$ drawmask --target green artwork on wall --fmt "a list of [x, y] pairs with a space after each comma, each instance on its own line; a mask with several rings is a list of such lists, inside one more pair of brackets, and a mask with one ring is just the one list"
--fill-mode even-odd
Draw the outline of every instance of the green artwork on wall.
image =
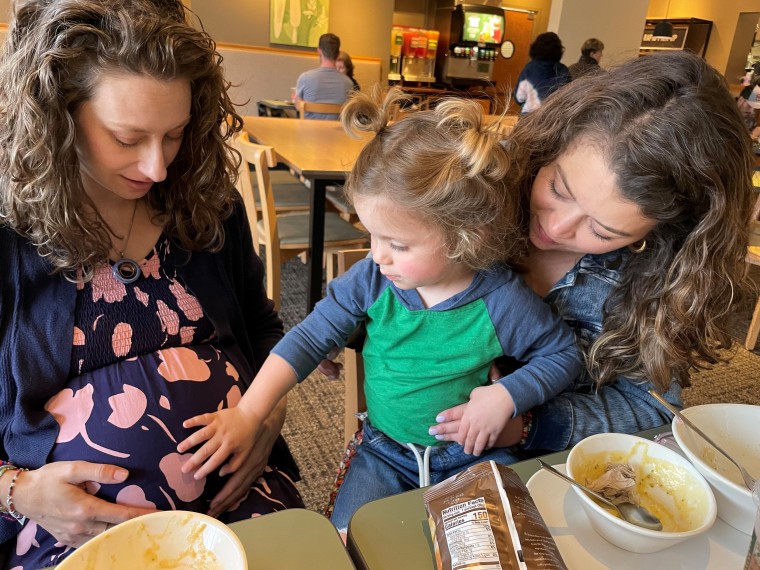
[[329, 0], [270, 0], [270, 43], [311, 47], [317, 47], [320, 36], [328, 31]]

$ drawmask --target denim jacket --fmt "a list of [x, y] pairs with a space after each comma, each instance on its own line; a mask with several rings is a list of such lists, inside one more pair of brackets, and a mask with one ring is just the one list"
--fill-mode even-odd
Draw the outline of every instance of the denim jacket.
[[[533, 422], [524, 446], [524, 450], [562, 450], [593, 434], [604, 432], [616, 432], [633, 433], [663, 425], [671, 421], [671, 416], [647, 393], [652, 384], [620, 376], [612, 383], [597, 387], [585, 369], [569, 388], [545, 403], [532, 409]], [[620, 269], [631, 254], [625, 248], [605, 254], [587, 254], [554, 286], [544, 299], [565, 321], [574, 331], [580, 348], [585, 351], [601, 332], [604, 303], [620, 279]], [[664, 397], [673, 404], [681, 408], [681, 388], [675, 381]]]

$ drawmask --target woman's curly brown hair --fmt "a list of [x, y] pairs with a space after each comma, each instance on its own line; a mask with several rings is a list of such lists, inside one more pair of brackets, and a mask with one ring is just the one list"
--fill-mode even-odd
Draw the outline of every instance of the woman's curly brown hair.
[[189, 80], [192, 92], [191, 119], [185, 130], [182, 145], [175, 160], [168, 166], [166, 180], [155, 184], [146, 198], [165, 224], [165, 232], [189, 250], [218, 250], [223, 244], [222, 220], [231, 212], [237, 163], [226, 142], [243, 125], [229, 98], [218, 52], [209, 35], [187, 23], [183, 3], [176, 0], [18, 0], [0, 63], [0, 207], [1, 221], [29, 239], [57, 270], [69, 275], [82, 268], [87, 279], [94, 266], [107, 261], [111, 242], [108, 229], [100, 217], [89, 214], [94, 207], [82, 188], [75, 142], [75, 112], [91, 96], [105, 73], [142, 74], [163, 80], [181, 78]]
[[538, 170], [581, 141], [592, 144], [603, 154], [624, 197], [638, 205], [643, 215], [657, 222], [646, 238], [646, 249], [630, 257], [622, 272], [622, 281], [606, 301], [602, 333], [587, 352], [589, 368], [599, 383], [612, 382], [618, 374], [650, 381], [664, 392], [674, 380], [688, 387], [690, 370], [710, 366], [723, 358], [720, 350], [733, 344], [725, 325], [731, 308], [747, 289], [744, 261], [748, 240], [749, 217], [755, 196], [751, 180], [753, 164], [750, 139], [722, 76], [696, 55], [682, 52], [652, 55], [631, 61], [603, 75], [584, 78], [558, 90], [541, 108], [521, 119], [509, 137], [513, 164], [508, 174], [509, 183], [521, 190], [525, 206]]
[[487, 124], [483, 115], [482, 106], [470, 100], [452, 98], [441, 101], [433, 111], [416, 111], [395, 122], [390, 121], [406, 97], [397, 87], [384, 94], [377, 89], [371, 94], [357, 93], [348, 100], [341, 114], [344, 128], [357, 137], [363, 132], [375, 133], [374, 139], [363, 148], [346, 182], [346, 194], [351, 201], [357, 196], [384, 196], [399, 206], [418, 215], [423, 223], [438, 228], [443, 232], [449, 258], [473, 269], [486, 269], [497, 263], [519, 264], [527, 249], [527, 240], [522, 230], [522, 212], [519, 194], [508, 191], [505, 181], [509, 160], [496, 124]]

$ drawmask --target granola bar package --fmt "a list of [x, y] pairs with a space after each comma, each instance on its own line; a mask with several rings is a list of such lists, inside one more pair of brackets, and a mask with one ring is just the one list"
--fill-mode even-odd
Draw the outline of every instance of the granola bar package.
[[524, 484], [512, 469], [492, 461], [478, 464], [428, 489], [423, 495], [435, 551], [438, 570], [524, 570], [537, 568], [548, 570], [567, 570], [557, 546]]

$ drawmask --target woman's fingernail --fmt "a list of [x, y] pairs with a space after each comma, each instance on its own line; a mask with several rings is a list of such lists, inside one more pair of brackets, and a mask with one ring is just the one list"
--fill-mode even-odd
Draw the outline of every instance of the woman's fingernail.
[[442, 435], [437, 435], [434, 437], [438, 440], [443, 440], [444, 438], [444, 436]]
[[436, 422], [441, 423], [445, 421], [446, 421], [444, 415], [440, 415], [436, 417]]
[[125, 481], [128, 476], [128, 471], [127, 471], [123, 469], [117, 469], [114, 473], [114, 478], [117, 482], [121, 482]]
[[437, 427], [430, 427], [428, 431], [429, 435], [433, 436], [436, 435], [437, 435], [438, 431], [437, 432]]

